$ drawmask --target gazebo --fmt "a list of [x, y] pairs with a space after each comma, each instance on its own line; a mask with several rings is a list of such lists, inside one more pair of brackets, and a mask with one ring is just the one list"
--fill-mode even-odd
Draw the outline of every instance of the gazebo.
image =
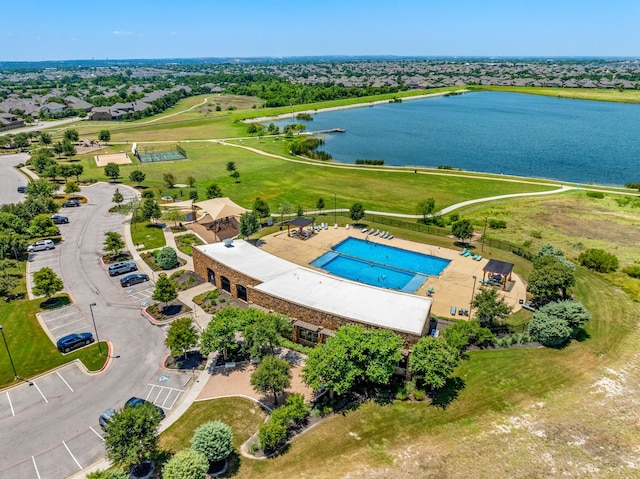
[[286, 222], [287, 228], [287, 232], [288, 236], [291, 236], [291, 227], [293, 226], [297, 234], [300, 239], [304, 239], [304, 228], [310, 225], [315, 233], [315, 228], [313, 225], [313, 220], [308, 218], [298, 217], [294, 219]]
[[[502, 289], [505, 290], [507, 286], [507, 282], [512, 280], [512, 271], [514, 264], [493, 259], [490, 259], [483, 269], [483, 282], [487, 283], [500, 284], [502, 285]], [[485, 279], [487, 274], [489, 274], [489, 278]]]
[[233, 201], [226, 197], [224, 198], [215, 198], [195, 203], [192, 205], [198, 207], [205, 211], [208, 216], [212, 219], [212, 222], [206, 224], [207, 229], [214, 231], [219, 240], [220, 239], [217, 233], [226, 227], [230, 223], [229, 218], [237, 217], [249, 211], [233, 202]]

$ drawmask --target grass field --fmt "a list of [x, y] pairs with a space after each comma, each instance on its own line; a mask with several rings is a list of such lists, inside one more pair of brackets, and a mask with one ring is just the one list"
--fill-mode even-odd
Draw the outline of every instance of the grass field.
[[640, 91], [636, 90], [625, 90], [621, 91], [612, 89], [596, 89], [564, 88], [526, 87], [492, 86], [484, 86], [480, 87], [470, 87], [473, 89], [492, 91], [503, 91], [528, 94], [574, 99], [626, 103], [640, 103]]
[[143, 250], [154, 249], [164, 247], [166, 243], [163, 230], [156, 224], [146, 221], [144, 222], [138, 222], [131, 226], [131, 232], [134, 245], [142, 245], [139, 249]]

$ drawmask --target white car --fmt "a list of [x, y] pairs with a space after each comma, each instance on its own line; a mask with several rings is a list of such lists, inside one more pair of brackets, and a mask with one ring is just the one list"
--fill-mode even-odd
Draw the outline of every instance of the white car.
[[48, 239], [44, 239], [46, 240], [41, 240], [27, 247], [27, 251], [30, 252], [41, 251], [55, 249], [55, 245], [52, 240]]

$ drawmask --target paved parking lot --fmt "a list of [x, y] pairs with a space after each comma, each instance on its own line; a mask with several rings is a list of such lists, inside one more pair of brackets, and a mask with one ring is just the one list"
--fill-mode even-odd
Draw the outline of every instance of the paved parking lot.
[[58, 252], [59, 248], [63, 247], [63, 243], [57, 244], [55, 249], [35, 252], [29, 254], [28, 258], [30, 275], [29, 281], [33, 284], [33, 274], [43, 268], [48, 267], [52, 269], [59, 278], [62, 274], [61, 271], [60, 260]]
[[93, 332], [93, 326], [90, 321], [75, 303], [66, 307], [39, 314], [47, 329], [55, 340], [72, 333]]

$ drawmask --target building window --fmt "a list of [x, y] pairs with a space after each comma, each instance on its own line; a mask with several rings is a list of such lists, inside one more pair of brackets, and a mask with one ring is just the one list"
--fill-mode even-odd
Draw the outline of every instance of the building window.
[[300, 328], [299, 331], [299, 338], [303, 340], [314, 344], [318, 342], [318, 336], [319, 336], [317, 332], [311, 331], [306, 329]]
[[243, 285], [237, 284], [236, 289], [237, 294], [237, 298], [243, 300], [243, 301], [247, 301], [247, 291], [245, 287]]
[[231, 293], [231, 284], [228, 278], [223, 276], [221, 276], [221, 286], [222, 290], [227, 291], [225, 292]]
[[212, 269], [208, 268], [207, 269], [208, 281], [212, 284], [216, 285], [216, 277], [215, 273]]

